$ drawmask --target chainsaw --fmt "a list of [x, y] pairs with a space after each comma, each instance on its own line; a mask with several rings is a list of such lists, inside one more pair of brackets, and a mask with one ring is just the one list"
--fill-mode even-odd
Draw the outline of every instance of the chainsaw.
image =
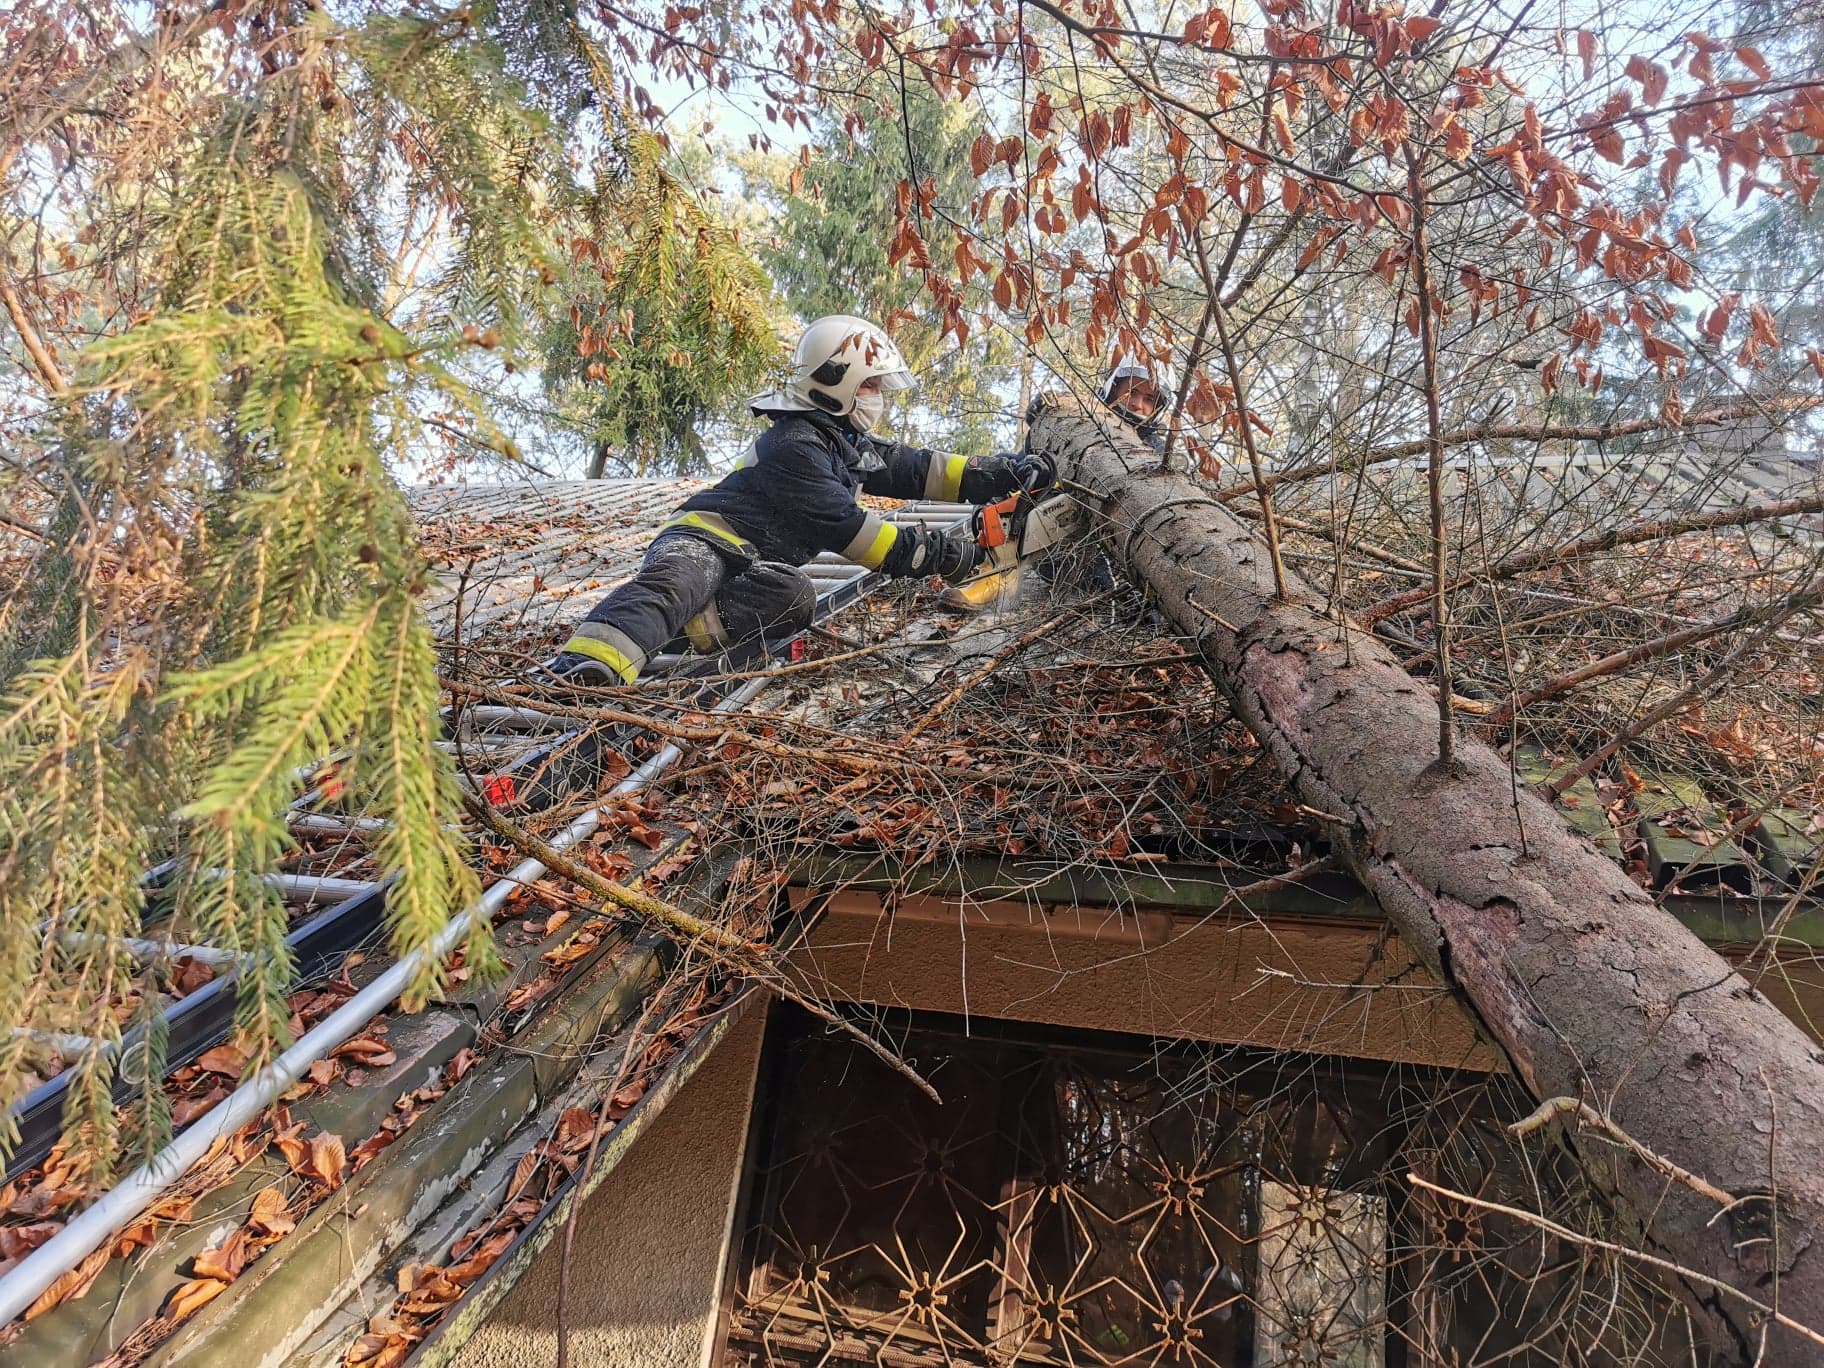
[[976, 509], [973, 521], [974, 538], [982, 554], [972, 577], [945, 590], [941, 601], [947, 606], [976, 610], [986, 608], [1010, 596], [1018, 588], [1020, 566], [1037, 559], [1063, 542], [1077, 538], [1084, 528], [1080, 503], [1055, 479], [1055, 472], [1047, 470], [1037, 474], [1030, 484], [1009, 496]]

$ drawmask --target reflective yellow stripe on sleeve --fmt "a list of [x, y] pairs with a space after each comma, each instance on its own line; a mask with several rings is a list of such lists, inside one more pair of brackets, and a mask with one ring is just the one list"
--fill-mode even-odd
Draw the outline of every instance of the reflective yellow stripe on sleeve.
[[945, 458], [945, 473], [943, 490], [940, 497], [952, 503], [960, 498], [960, 487], [967, 461], [967, 457], [951, 455]]
[[899, 530], [871, 511], [866, 517], [860, 531], [840, 553], [846, 559], [870, 569], [878, 569], [893, 546]]
[[960, 484], [967, 461], [966, 457], [933, 452], [930, 456], [924, 488], [924, 497], [954, 502], [960, 498]]

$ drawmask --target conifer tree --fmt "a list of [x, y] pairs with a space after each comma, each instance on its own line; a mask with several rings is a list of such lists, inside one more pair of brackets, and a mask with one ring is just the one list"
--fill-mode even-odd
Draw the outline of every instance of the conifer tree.
[[[122, 1037], [139, 1025], [150, 1034], [131, 1077], [158, 1081], [172, 965], [134, 961], [113, 938], [137, 935], [152, 900], [175, 910], [168, 934], [241, 953], [238, 1024], [252, 1070], [288, 1041], [287, 913], [268, 877], [289, 847], [284, 811], [332, 756], [343, 800], [387, 823], [375, 846], [395, 953], [425, 946], [475, 891], [452, 762], [438, 747], [437, 648], [414, 603], [427, 578], [398, 474], [437, 459], [445, 442], [510, 463], [519, 452], [491, 416], [494, 390], [570, 306], [603, 290], [595, 226], [619, 225], [621, 259], [689, 278], [657, 303], [688, 302], [689, 314], [638, 319], [640, 360], [713, 336], [735, 338], [735, 359], [704, 350], [684, 402], [627, 368], [609, 384], [634, 429], [676, 434], [677, 417], [770, 356], [758, 268], [665, 178], [646, 140], [629, 137], [607, 65], [564, 6], [531, 1], [336, 11], [313, 5], [181, 5], [109, 9], [33, 0], [2, 22], [10, 56], [0, 71], [0, 296], [7, 322], [5, 505], [19, 572], [0, 600], [0, 1108], [14, 1105], [47, 1067], [76, 1067], [73, 1118], [100, 1162], [159, 1143], [169, 1127], [156, 1086], [147, 1087], [124, 1137], [112, 1102]], [[629, 159], [631, 175], [584, 187], [573, 175], [571, 134], [585, 125]], [[51, 1062], [19, 1027], [89, 1037], [81, 1055]], [[442, 988], [446, 966], [428, 962], [407, 995], [418, 1002]], [[472, 973], [494, 960], [485, 930], [466, 947]]]
[[1020, 352], [1007, 332], [983, 329], [957, 345], [941, 335], [917, 271], [888, 260], [900, 181], [928, 182], [932, 200], [927, 231], [933, 259], [953, 256], [959, 240], [948, 220], [961, 214], [976, 185], [969, 163], [969, 144], [977, 129], [966, 105], [940, 100], [924, 82], [901, 83], [885, 70], [868, 75], [856, 97], [818, 112], [812, 129], [820, 154], [744, 156], [742, 166], [752, 189], [772, 202], [775, 228], [759, 252], [795, 312], [806, 318], [832, 313], [864, 313], [887, 320], [921, 384], [915, 403], [894, 414], [903, 436], [971, 454], [990, 451], [1011, 426], [1002, 420], [1014, 409]]

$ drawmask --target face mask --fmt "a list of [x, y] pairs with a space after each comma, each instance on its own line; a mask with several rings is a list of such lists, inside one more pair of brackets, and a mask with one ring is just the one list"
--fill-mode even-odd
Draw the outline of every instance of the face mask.
[[884, 414], [885, 404], [884, 394], [877, 392], [866, 394], [859, 394], [855, 397], [849, 418], [851, 426], [857, 431], [863, 433], [870, 432], [880, 421]]

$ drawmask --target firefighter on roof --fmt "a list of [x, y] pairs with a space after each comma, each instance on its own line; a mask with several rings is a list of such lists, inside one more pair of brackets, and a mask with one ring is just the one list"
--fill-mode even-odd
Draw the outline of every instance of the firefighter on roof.
[[809, 625], [816, 597], [813, 581], [798, 568], [824, 550], [892, 576], [961, 578], [974, 569], [980, 553], [973, 538], [913, 527], [896, 527], [857, 504], [858, 493], [986, 504], [1019, 489], [1025, 470], [1020, 457], [962, 458], [872, 437], [889, 393], [909, 390], [915, 383], [894, 343], [880, 328], [861, 318], [839, 315], [817, 319], [798, 341], [789, 383], [752, 400], [751, 409], [772, 421], [720, 483], [688, 498], [656, 536], [638, 573], [597, 604], [546, 669], [552, 676], [583, 683], [633, 682], [646, 662], [681, 634], [699, 651], [794, 634]]
[[1155, 382], [1146, 367], [1133, 362], [1122, 362], [1113, 367], [1104, 381], [1098, 396], [1100, 401], [1111, 408], [1153, 449], [1162, 453], [1165, 445], [1164, 411], [1167, 406], [1167, 397]]

